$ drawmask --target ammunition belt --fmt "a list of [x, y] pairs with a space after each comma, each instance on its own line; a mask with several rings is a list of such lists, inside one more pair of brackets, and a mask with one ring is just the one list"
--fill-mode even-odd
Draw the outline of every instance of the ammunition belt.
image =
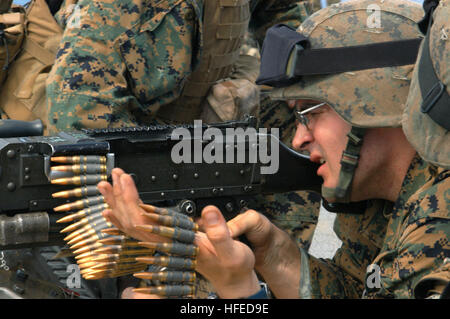
[[[138, 278], [155, 281], [156, 285], [134, 289], [135, 292], [173, 297], [192, 296], [196, 293], [194, 284], [196, 277], [195, 268], [198, 249], [194, 244], [195, 233], [198, 227], [192, 219], [181, 213], [177, 212], [176, 208], [161, 208], [144, 204], [140, 205], [147, 217], [156, 224], [144, 225], [135, 226], [141, 230], [172, 239], [172, 243], [146, 242], [140, 242], [128, 236], [116, 228], [103, 217], [102, 213], [108, 206], [97, 188], [97, 183], [103, 180], [107, 180], [107, 157], [95, 155], [76, 156], [51, 157], [52, 164], [50, 172], [52, 184], [63, 185], [75, 185], [75, 188], [58, 192], [53, 194], [53, 198], [74, 198], [74, 201], [54, 208], [54, 212], [67, 212], [65, 216], [56, 222], [61, 223], [72, 223], [60, 231], [68, 234], [64, 239], [69, 246], [80, 268], [80, 273], [85, 280], [93, 280], [125, 276], [131, 274]], [[89, 131], [90, 135], [105, 133], [111, 133], [117, 129]], [[153, 272], [144, 271], [151, 265], [158, 267], [159, 271]], [[162, 126], [152, 129], [165, 130], [171, 126]]]

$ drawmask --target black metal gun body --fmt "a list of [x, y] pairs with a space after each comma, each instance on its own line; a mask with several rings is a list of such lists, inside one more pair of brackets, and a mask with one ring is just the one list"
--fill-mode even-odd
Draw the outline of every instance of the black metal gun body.
[[[230, 217], [234, 215], [247, 205], [247, 198], [260, 194], [268, 194], [299, 190], [311, 190], [320, 192], [321, 178], [316, 175], [318, 165], [309, 161], [307, 157], [291, 150], [272, 135], [257, 133], [259, 138], [254, 144], [244, 139], [246, 160], [240, 164], [236, 159], [232, 162], [214, 163], [194, 160], [196, 148], [192, 146], [192, 162], [177, 163], [173, 162], [172, 149], [181, 139], [174, 138], [172, 134], [176, 126], [162, 126], [96, 130], [77, 132], [62, 132], [54, 136], [37, 136], [6, 138], [0, 138], [0, 249], [24, 247], [39, 243], [48, 245], [50, 241], [62, 243], [55, 221], [61, 217], [61, 213], [55, 213], [52, 209], [67, 202], [64, 198], [52, 198], [52, 194], [67, 189], [67, 186], [51, 184], [51, 158], [57, 156], [90, 155], [104, 155], [107, 159], [107, 170], [108, 176], [113, 167], [119, 167], [134, 177], [141, 199], [146, 203], [165, 205], [178, 205], [184, 214], [199, 215], [203, 207], [211, 204], [217, 206]], [[273, 141], [278, 145], [279, 170], [274, 174], [261, 175], [261, 161], [249, 162], [250, 154], [258, 151], [261, 141]], [[226, 137], [230, 129], [254, 127], [254, 119], [203, 126], [202, 130], [213, 127], [219, 129]], [[213, 139], [195, 135], [195, 126], [187, 125], [182, 127], [192, 133], [188, 139], [192, 145], [201, 145], [201, 152], [213, 141], [216, 148], [222, 145]], [[227, 147], [233, 147], [223, 143], [223, 151]], [[234, 146], [239, 148], [239, 141]]]

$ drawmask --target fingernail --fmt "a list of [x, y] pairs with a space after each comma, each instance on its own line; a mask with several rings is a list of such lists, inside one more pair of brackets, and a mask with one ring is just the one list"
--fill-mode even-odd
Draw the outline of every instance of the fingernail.
[[212, 226], [218, 223], [218, 219], [219, 220], [217, 212], [213, 211], [208, 211], [210, 212], [205, 213], [204, 218], [205, 216], [205, 221], [206, 225], [211, 226]]

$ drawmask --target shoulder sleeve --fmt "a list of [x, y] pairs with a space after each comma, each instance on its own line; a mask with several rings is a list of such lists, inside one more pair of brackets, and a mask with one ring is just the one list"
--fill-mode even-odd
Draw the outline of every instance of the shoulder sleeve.
[[373, 297], [383, 297], [387, 295], [397, 298], [414, 298], [414, 288], [421, 279], [431, 273], [435, 272], [450, 255], [450, 182], [448, 171], [443, 171], [432, 183], [431, 187], [410, 198], [405, 205], [406, 217], [397, 229], [388, 230], [393, 233], [391, 249], [386, 252], [385, 256], [377, 261], [381, 269], [381, 290], [377, 293], [372, 293]]
[[[114, 48], [113, 43], [118, 36], [127, 30], [127, 24], [132, 24], [132, 21], [117, 24], [120, 10], [96, 5], [96, 0], [89, 4], [85, 1], [80, 1], [78, 5], [72, 8], [72, 13], [67, 23], [55, 62], [47, 80], [47, 94], [49, 113], [49, 120], [52, 131], [58, 130], [89, 127], [87, 121], [95, 122], [97, 127], [108, 127], [110, 123], [118, 120], [125, 121], [124, 116], [113, 110], [120, 104], [124, 103], [118, 99], [119, 95], [123, 97], [130, 95], [126, 93], [127, 83], [123, 73], [124, 66], [118, 53]], [[108, 21], [116, 21], [114, 28]]]
[[67, 22], [55, 63], [47, 80], [47, 93], [49, 120], [52, 130], [113, 127], [136, 125], [143, 118], [153, 119], [161, 105], [167, 104], [178, 98], [184, 78], [191, 72], [192, 53], [197, 23], [198, 14], [188, 1], [182, 0], [152, 1], [150, 5], [144, 0], [116, 0], [112, 1], [90, 0], [80, 0]]

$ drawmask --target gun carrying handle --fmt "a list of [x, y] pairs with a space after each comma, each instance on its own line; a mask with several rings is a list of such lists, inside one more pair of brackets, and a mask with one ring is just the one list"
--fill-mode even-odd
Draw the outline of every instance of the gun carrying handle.
[[43, 135], [44, 128], [41, 120], [39, 119], [32, 121], [27, 121], [11, 120], [0, 120], [0, 138], [16, 137], [27, 136], [39, 136]]

